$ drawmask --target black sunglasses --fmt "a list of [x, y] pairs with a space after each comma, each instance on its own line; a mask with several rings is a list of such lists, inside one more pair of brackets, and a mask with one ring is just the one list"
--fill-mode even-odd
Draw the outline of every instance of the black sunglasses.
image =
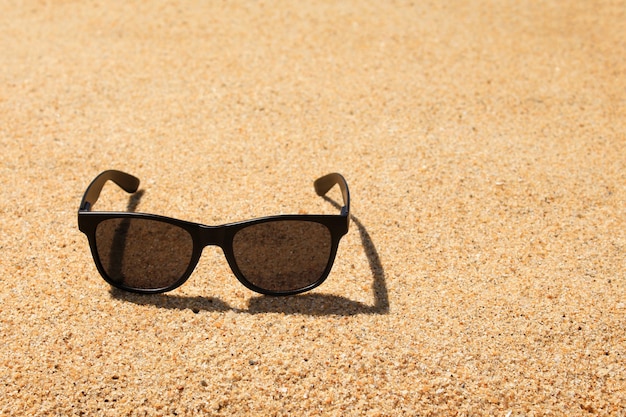
[[99, 272], [108, 283], [119, 289], [140, 293], [160, 293], [176, 289], [188, 279], [198, 262], [204, 246], [215, 245], [221, 247], [234, 274], [243, 285], [256, 292], [268, 295], [291, 295], [310, 290], [320, 285], [330, 273], [341, 237], [348, 232], [350, 200], [348, 186], [342, 175], [333, 172], [314, 181], [314, 189], [322, 197], [336, 184], [340, 187], [344, 204], [339, 215], [277, 215], [218, 226], [210, 226], [157, 215], [132, 212], [99, 212], [91, 211], [107, 181], [111, 180], [129, 193], [136, 193], [140, 179], [121, 171], [109, 170], [101, 173], [94, 179], [85, 192], [78, 211], [78, 227], [88, 238], [93, 258]]

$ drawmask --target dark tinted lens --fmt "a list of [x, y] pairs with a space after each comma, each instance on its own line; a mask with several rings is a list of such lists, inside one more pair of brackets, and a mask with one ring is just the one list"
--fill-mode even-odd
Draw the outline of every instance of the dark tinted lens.
[[248, 281], [254, 285], [269, 291], [279, 292], [299, 290], [317, 282], [322, 276], [329, 262], [332, 242], [331, 234], [327, 227], [317, 222], [293, 220], [283, 220], [255, 224], [245, 228], [236, 233], [233, 240], [233, 251], [236, 263], [239, 269]]
[[185, 230], [177, 226], [164, 222], [146, 219], [126, 218], [107, 219], [100, 223], [96, 230], [96, 243], [97, 253], [104, 270], [112, 281], [136, 289], [162, 289], [175, 283], [186, 271], [190, 263], [193, 250], [193, 243], [191, 235]]

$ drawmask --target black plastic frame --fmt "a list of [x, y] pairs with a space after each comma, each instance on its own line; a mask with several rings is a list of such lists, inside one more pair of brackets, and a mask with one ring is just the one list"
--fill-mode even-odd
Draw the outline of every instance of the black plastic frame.
[[[341, 174], [333, 173], [323, 176], [314, 182], [315, 191], [320, 196], [324, 196], [335, 184], [340, 186], [344, 204], [339, 215], [282, 215], [270, 216], [216, 226], [212, 226], [153, 214], [133, 212], [105, 212], [91, 211], [107, 181], [112, 181], [129, 193], [135, 193], [139, 186], [139, 179], [129, 174], [115, 170], [107, 170], [98, 175], [86, 189], [78, 211], [78, 229], [87, 236], [95, 264], [102, 277], [111, 285], [117, 288], [131, 292], [147, 294], [161, 293], [173, 290], [186, 282], [199, 262], [204, 247], [213, 245], [221, 248], [233, 273], [242, 284], [251, 290], [262, 294], [279, 296], [292, 295], [308, 291], [322, 284], [328, 276], [334, 262], [341, 237], [348, 232], [350, 215], [350, 196], [347, 182]], [[315, 222], [325, 225], [331, 233], [331, 251], [328, 263], [321, 277], [315, 282], [303, 288], [284, 292], [270, 291], [254, 285], [245, 279], [235, 262], [232, 245], [233, 239], [238, 231], [248, 226], [277, 220], [295, 220]], [[168, 223], [182, 228], [190, 234], [193, 240], [193, 253], [188, 268], [178, 281], [169, 286], [156, 289], [139, 289], [125, 286], [110, 279], [105, 271], [97, 253], [95, 232], [99, 223], [106, 219], [125, 218], [148, 219]]]

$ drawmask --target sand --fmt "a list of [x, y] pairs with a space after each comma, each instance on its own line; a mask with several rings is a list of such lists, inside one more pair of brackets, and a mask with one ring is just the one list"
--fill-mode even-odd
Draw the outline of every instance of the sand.
[[[0, 336], [0, 415], [208, 415], [439, 416], [626, 415], [626, 2], [394, 1], [245, 2], [3, 1], [0, 5], [0, 182]], [[312, 292], [287, 298], [264, 297], [238, 283], [219, 248], [207, 246], [195, 272], [183, 286], [167, 294], [143, 296], [112, 289], [97, 273], [86, 238], [77, 228], [77, 209], [86, 186], [100, 172], [113, 167], [141, 178], [138, 210], [213, 225], [276, 214], [301, 213], [338, 214], [332, 203], [315, 195], [312, 180], [333, 171], [346, 177], [352, 196], [352, 222], [327, 281]], [[94, 210], [126, 210], [130, 196], [108, 183]]]

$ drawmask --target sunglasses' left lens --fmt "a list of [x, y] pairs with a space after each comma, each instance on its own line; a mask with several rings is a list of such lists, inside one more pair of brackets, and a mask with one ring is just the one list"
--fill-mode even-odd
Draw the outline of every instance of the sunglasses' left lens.
[[245, 227], [235, 234], [233, 241], [233, 252], [236, 264], [247, 281], [260, 288], [273, 293], [281, 293], [301, 290], [317, 283], [323, 276], [331, 260], [332, 238], [330, 231], [325, 225], [316, 222], [295, 220], [279, 220], [260, 223]]
[[143, 290], [156, 290], [168, 287], [175, 283], [182, 277], [189, 266], [193, 252], [193, 240], [190, 234], [184, 229], [172, 224], [156, 220], [136, 218], [115, 218], [105, 220], [98, 224], [96, 231], [96, 242], [97, 254], [104, 271], [111, 281], [132, 289]]

